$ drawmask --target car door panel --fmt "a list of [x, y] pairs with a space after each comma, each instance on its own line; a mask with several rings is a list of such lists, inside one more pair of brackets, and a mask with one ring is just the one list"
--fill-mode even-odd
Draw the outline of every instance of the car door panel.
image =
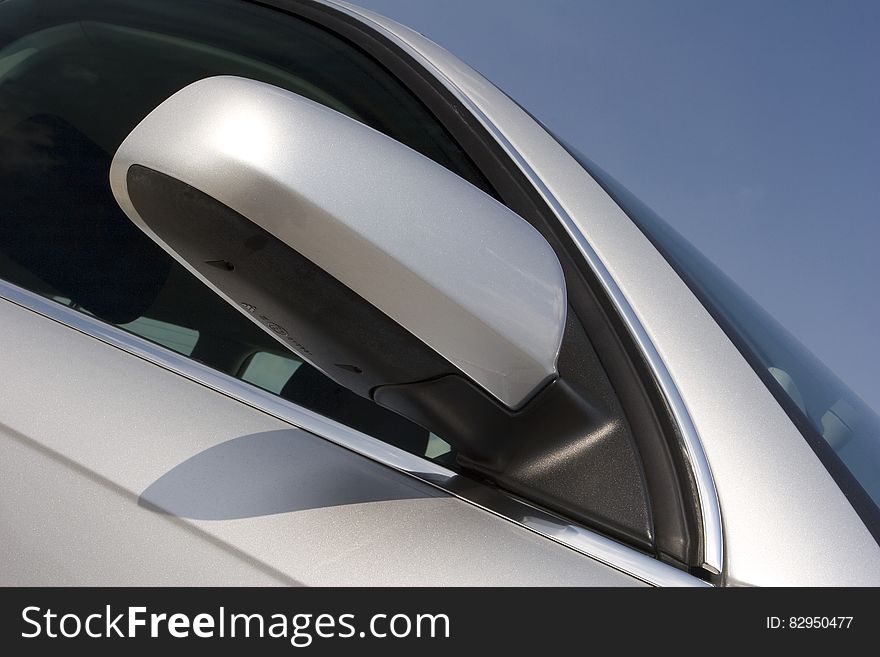
[[3, 584], [363, 584], [510, 584], [632, 585], [640, 581], [415, 479], [299, 429], [244, 404], [6, 300], [0, 301], [0, 365], [4, 374], [0, 394], [2, 541], [7, 558], [0, 569]]

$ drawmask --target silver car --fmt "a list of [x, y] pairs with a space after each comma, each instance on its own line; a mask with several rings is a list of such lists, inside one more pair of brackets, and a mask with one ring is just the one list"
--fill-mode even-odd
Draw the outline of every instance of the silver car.
[[0, 583], [7, 585], [600, 585], [605, 586], [880, 585], [880, 422], [871, 410], [705, 258], [601, 169], [563, 144], [505, 94], [448, 52], [412, 30], [358, 7], [329, 0], [82, 0], [0, 1], [0, 283]]

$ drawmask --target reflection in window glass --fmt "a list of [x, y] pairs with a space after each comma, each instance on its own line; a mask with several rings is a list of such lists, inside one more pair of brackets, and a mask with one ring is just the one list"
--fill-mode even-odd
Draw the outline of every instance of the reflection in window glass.
[[242, 379], [271, 392], [279, 394], [301, 364], [301, 361], [266, 352], [258, 352], [250, 358], [241, 376]]
[[431, 458], [437, 458], [451, 452], [451, 445], [433, 433], [429, 433], [428, 445], [425, 454], [426, 457]]
[[120, 325], [121, 327], [138, 335], [187, 356], [191, 356], [199, 337], [199, 331], [142, 316], [129, 323]]

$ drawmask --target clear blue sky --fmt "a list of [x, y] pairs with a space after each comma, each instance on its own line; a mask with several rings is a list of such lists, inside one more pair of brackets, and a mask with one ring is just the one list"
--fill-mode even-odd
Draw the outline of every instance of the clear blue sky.
[[880, 2], [845, 0], [351, 0], [420, 31], [468, 62], [631, 190], [695, 244], [796, 335], [862, 397], [880, 412], [880, 255]]

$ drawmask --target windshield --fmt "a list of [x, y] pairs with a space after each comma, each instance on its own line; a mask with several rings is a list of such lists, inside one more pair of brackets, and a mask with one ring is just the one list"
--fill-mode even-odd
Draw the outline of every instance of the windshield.
[[680, 234], [609, 175], [575, 150], [566, 146], [569, 151], [609, 194], [654, 244], [703, 303], [763, 380], [822, 461], [876, 538], [880, 541], [880, 418], [792, 335]]

